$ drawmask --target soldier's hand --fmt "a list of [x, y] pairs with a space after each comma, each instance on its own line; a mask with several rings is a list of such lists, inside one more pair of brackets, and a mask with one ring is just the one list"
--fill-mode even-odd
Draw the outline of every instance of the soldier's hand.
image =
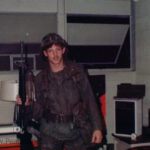
[[95, 130], [92, 136], [92, 143], [97, 143], [97, 144], [101, 143], [103, 136], [101, 131], [99, 130]]
[[[16, 99], [18, 105], [22, 105], [22, 103], [21, 99], [19, 95], [18, 96], [17, 94]], [[26, 99], [25, 106], [29, 106], [30, 105], [28, 96], [26, 96]]]

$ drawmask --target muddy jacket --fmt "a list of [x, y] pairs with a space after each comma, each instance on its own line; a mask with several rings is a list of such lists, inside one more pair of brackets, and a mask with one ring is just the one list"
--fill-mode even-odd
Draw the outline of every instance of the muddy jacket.
[[[40, 72], [36, 77], [35, 83], [36, 103], [35, 102], [33, 113], [33, 117], [37, 120], [41, 120], [39, 119], [44, 118], [50, 120], [50, 118], [48, 118], [48, 113], [70, 115], [77, 116], [79, 112], [78, 108], [82, 110], [83, 111], [85, 110], [85, 113], [81, 113], [80, 119], [85, 118], [84, 114], [88, 114], [89, 117], [93, 127], [93, 130], [100, 129], [102, 128], [101, 121], [97, 104], [87, 77], [86, 73], [79, 67], [75, 64], [70, 62], [67, 62], [65, 66], [64, 70], [60, 71], [61, 72], [54, 73], [48, 68]], [[78, 105], [81, 101], [84, 102], [86, 109], [81, 109], [83, 108], [81, 107], [77, 107]]]

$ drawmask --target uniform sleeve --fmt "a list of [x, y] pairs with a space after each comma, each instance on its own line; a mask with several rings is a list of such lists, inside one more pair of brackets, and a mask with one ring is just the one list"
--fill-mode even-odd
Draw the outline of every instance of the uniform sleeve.
[[41, 80], [38, 75], [35, 79], [35, 101], [33, 102], [32, 111], [32, 118], [35, 118], [33, 119], [38, 120], [42, 117], [43, 113], [43, 105], [42, 101], [43, 99], [43, 95], [41, 89]]
[[95, 130], [99, 129], [102, 130], [102, 122], [101, 118], [100, 113], [97, 102], [96, 103], [96, 99], [93, 93], [93, 91], [90, 84], [86, 73], [82, 70], [81, 69], [82, 78], [80, 84], [80, 92], [82, 99], [86, 104], [87, 106], [87, 110], [89, 114], [91, 122], [92, 122], [94, 129]]

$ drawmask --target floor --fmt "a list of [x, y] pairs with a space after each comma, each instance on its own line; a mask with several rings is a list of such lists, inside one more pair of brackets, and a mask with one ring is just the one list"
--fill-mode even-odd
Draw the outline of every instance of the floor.
[[150, 146], [148, 147], [141, 147], [129, 149], [127, 150], [150, 150]]

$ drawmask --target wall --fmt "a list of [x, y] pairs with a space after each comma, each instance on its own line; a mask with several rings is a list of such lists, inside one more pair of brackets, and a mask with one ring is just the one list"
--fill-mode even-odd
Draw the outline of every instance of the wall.
[[0, 27], [1, 30], [0, 35], [0, 43], [19, 43], [20, 40], [25, 42], [26, 43], [38, 43], [45, 34], [49, 32], [55, 32], [57, 31], [56, 14], [44, 13], [45, 14], [41, 13], [0, 13], [0, 18], [1, 22]]
[[93, 1], [89, 0], [66, 0], [66, 12], [70, 14], [95, 14], [110, 15], [121, 15], [130, 14], [130, 2], [129, 0], [123, 1], [125, 0], [91, 0]]
[[149, 70], [150, 62], [150, 44], [149, 40], [150, 30], [150, 12], [149, 8], [150, 2], [149, 0], [143, 0], [145, 1], [140, 0], [135, 3], [136, 5], [136, 75], [136, 81], [137, 83], [146, 84], [146, 96], [144, 97], [143, 104], [143, 123], [146, 127], [149, 124], [148, 119], [148, 110], [150, 107], [150, 69]]
[[57, 1], [55, 0], [25, 0], [27, 1], [21, 0], [1, 0], [0, 3], [0, 12], [3, 13], [14, 13], [16, 12], [21, 13], [19, 12], [24, 13], [41, 13], [39, 12], [44, 13], [52, 13], [57, 12]]

